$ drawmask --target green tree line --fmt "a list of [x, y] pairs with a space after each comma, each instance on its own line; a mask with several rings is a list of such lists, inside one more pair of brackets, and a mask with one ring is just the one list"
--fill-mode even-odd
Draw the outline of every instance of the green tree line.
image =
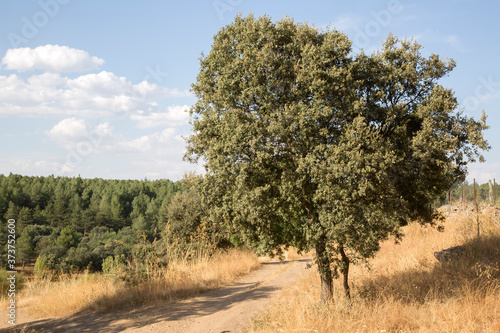
[[[93, 270], [101, 270], [103, 261], [108, 257], [117, 258], [124, 262], [140, 251], [139, 247], [145, 247], [166, 242], [168, 237], [187, 242], [200, 224], [202, 211], [195, 194], [189, 192], [187, 181], [153, 180], [123, 180], [85, 179], [78, 177], [35, 177], [12, 174], [6, 176], [0, 174], [0, 247], [5, 250], [7, 242], [7, 220], [16, 219], [16, 259], [19, 264], [35, 260], [45, 269], [68, 271], [89, 268]], [[2, 267], [6, 267], [6, 255], [0, 257]], [[168, 221], [170, 221], [168, 236], [164, 231]]]

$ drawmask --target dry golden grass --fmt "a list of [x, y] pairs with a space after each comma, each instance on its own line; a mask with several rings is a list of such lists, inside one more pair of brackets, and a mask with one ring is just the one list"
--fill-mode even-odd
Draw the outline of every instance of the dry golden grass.
[[[351, 280], [352, 306], [346, 306], [341, 280], [335, 281], [334, 300], [329, 304], [319, 304], [319, 278], [315, 267], [296, 285], [285, 290], [280, 299], [269, 311], [254, 320], [251, 332], [439, 332], [500, 332], [500, 219], [491, 211], [480, 213], [480, 241], [477, 237], [476, 212], [450, 214], [447, 218], [444, 232], [439, 232], [433, 228], [413, 224], [404, 228], [405, 236], [401, 244], [397, 245], [392, 241], [383, 242], [380, 253], [370, 262], [370, 268], [358, 266], [352, 268]], [[443, 266], [433, 256], [433, 252], [456, 245], [466, 245], [466, 253], [456, 262]]]
[[311, 258], [315, 252], [312, 250], [306, 253], [298, 253], [297, 249], [293, 247], [291, 247], [286, 251], [285, 252], [285, 259], [290, 260], [294, 260], [306, 258]]
[[[30, 281], [17, 297], [20, 310], [34, 318], [69, 316], [81, 311], [89, 310], [99, 312], [131, 306], [144, 305], [156, 305], [169, 301], [196, 295], [206, 290], [219, 287], [232, 282], [239, 276], [249, 272], [260, 265], [254, 253], [246, 250], [231, 250], [222, 252], [216, 252], [213, 256], [200, 258], [196, 260], [172, 262], [163, 274], [158, 274], [158, 278], [139, 283], [134, 286], [127, 286], [124, 282], [115, 280], [101, 274], [84, 274], [80, 276], [62, 278], [52, 283], [49, 279]], [[5, 300], [0, 302], [0, 306], [4, 307]]]

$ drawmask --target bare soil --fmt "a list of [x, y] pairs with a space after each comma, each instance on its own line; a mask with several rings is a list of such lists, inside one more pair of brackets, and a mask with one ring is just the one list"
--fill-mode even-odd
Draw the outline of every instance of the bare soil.
[[128, 332], [152, 332], [187, 333], [191, 332], [202, 333], [227, 333], [246, 332], [251, 323], [251, 318], [265, 309], [278, 294], [283, 287], [293, 282], [305, 272], [309, 259], [299, 259], [281, 262], [277, 261], [263, 263], [261, 268], [243, 277], [235, 283], [226, 287], [210, 291], [198, 297], [167, 304], [159, 307], [149, 306], [98, 314], [86, 312], [63, 318], [54, 318], [32, 321], [28, 318], [18, 318], [16, 327], [2, 328], [0, 332]]

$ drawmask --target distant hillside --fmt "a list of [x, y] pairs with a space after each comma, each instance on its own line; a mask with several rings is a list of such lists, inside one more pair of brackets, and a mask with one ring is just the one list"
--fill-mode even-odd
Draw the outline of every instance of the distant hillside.
[[[101, 268], [102, 260], [109, 256], [129, 255], [132, 248], [142, 236], [150, 241], [160, 237], [160, 231], [164, 228], [167, 221], [167, 208], [175, 194], [188, 189], [182, 181], [173, 182], [169, 180], [119, 180], [89, 179], [62, 177], [30, 177], [11, 174], [7, 176], [0, 175], [0, 248], [5, 248], [7, 240], [7, 233], [6, 223], [8, 219], [16, 219], [17, 253], [17, 262], [29, 261], [43, 255], [51, 268], [67, 270], [90, 267], [97, 270]], [[5, 267], [5, 256], [1, 256], [1, 265]]]

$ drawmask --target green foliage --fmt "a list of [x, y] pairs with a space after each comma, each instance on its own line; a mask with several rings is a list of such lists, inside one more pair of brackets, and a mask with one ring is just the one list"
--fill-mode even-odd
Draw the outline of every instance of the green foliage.
[[163, 275], [168, 264], [168, 260], [165, 247], [162, 247], [157, 241], [149, 242], [144, 234], [143, 241], [136, 244], [132, 250], [130, 260], [126, 261], [123, 255], [119, 256], [109, 257], [103, 262], [103, 271], [114, 275], [119, 279], [126, 282], [127, 285], [135, 285], [142, 281], [145, 281], [161, 277]]
[[37, 238], [36, 244], [36, 248], [35, 248], [37, 253], [41, 254], [44, 250], [53, 246], [56, 246], [55, 242], [56, 242], [58, 232], [56, 231], [59, 229], [53, 229], [52, 227], [48, 227], [53, 231], [48, 235], [41, 235], [41, 236]]
[[77, 246], [80, 240], [81, 236], [81, 234], [76, 232], [72, 226], [67, 226], [62, 229], [60, 234], [56, 240], [56, 245], [63, 247], [67, 249]]
[[339, 271], [344, 275], [347, 296], [348, 264], [373, 257], [381, 241], [392, 235], [400, 237], [400, 227], [413, 219], [432, 224], [436, 215], [431, 206], [432, 201], [465, 175], [467, 163], [481, 158], [480, 150], [489, 148], [483, 137], [486, 116], [477, 121], [462, 114], [451, 89], [444, 89], [437, 81], [455, 68], [453, 60], [442, 61], [436, 54], [426, 58], [420, 54], [420, 45], [389, 35], [381, 50], [371, 54], [353, 54], [348, 37], [339, 31], [321, 31], [309, 25], [297, 23], [288, 18], [273, 23], [268, 17], [238, 16], [233, 23], [221, 29], [215, 37], [210, 52], [201, 59], [201, 67], [193, 90], [198, 99], [190, 111], [194, 134], [189, 138], [186, 159], [194, 162], [202, 157], [207, 171], [200, 192], [203, 204], [210, 208], [209, 219], [214, 225], [223, 224], [240, 239], [273, 254], [280, 254], [283, 247], [293, 245], [303, 250], [315, 247], [323, 286], [322, 299], [328, 297], [332, 287], [331, 280]]
[[32, 259], [36, 257], [35, 246], [34, 240], [32, 236], [29, 232], [27, 228], [25, 229], [24, 229], [17, 241], [18, 257], [22, 262], [27, 261]]
[[238, 248], [239, 247], [243, 246], [243, 242], [242, 241], [237, 235], [234, 234], [230, 236], [230, 239], [229, 239], [232, 245]]
[[118, 239], [117, 238], [117, 233], [110, 229], [105, 227], [95, 227], [88, 237], [84, 237], [79, 243], [77, 248], [73, 248], [68, 251], [67, 256], [64, 262], [65, 269], [78, 268], [89, 268], [93, 270], [101, 270], [103, 261], [110, 256], [122, 256], [129, 257], [133, 243], [126, 243]]
[[61, 260], [68, 250], [65, 247], [56, 245], [50, 245], [41, 252], [39, 256], [43, 262], [43, 269], [52, 270], [59, 270], [59, 264]]
[[14, 202], [10, 201], [9, 202], [8, 207], [6, 211], [3, 215], [4, 216], [4, 220], [6, 221], [10, 219], [17, 219], [20, 209]]
[[170, 222], [169, 236], [187, 243], [189, 242], [191, 236], [195, 233], [201, 222], [201, 218], [203, 217], [203, 209], [200, 196], [194, 191], [188, 191], [186, 192], [178, 192], [172, 199], [168, 208], [169, 224]]
[[[479, 203], [490, 204], [498, 204], [500, 201], [500, 185], [496, 181], [495, 184], [491, 186], [491, 194], [490, 191], [490, 187], [488, 183], [480, 184], [476, 184], [476, 199]], [[474, 201], [474, 184], [466, 182], [459, 182], [455, 183], [451, 190], [451, 200], [453, 204], [462, 204], [463, 197], [465, 191], [465, 201], [467, 205], [472, 205]], [[449, 194], [447, 190], [446, 193], [443, 193], [439, 201], [440, 204], [448, 204]], [[494, 202], [495, 196], [496, 191], [496, 197], [497, 203]]]
[[109, 256], [103, 261], [102, 266], [102, 270], [104, 274], [108, 274], [118, 276], [122, 276], [126, 271], [126, 261], [125, 256], [121, 255], [119, 256]]
[[[47, 269], [64, 270], [101, 269], [102, 261], [109, 256], [121, 256], [130, 257], [132, 248], [138, 241], [142, 234], [146, 234], [150, 242], [161, 236], [154, 230], [163, 228], [168, 219], [166, 209], [176, 191], [186, 190], [186, 185], [181, 182], [172, 182], [168, 180], [114, 180], [71, 178], [67, 177], [29, 177], [11, 174], [6, 176], [0, 174], [0, 226], [5, 224], [9, 218], [16, 219], [16, 231], [18, 238], [19, 259], [23, 261], [34, 259], [43, 253]], [[4, 226], [0, 234], [0, 247], [5, 249], [7, 240]], [[1, 256], [0, 263], [5, 263], [5, 256]]]
[[22, 261], [28, 261], [33, 259], [37, 257], [43, 249], [54, 244], [53, 242], [55, 238], [55, 232], [53, 228], [47, 226], [39, 225], [27, 225], [21, 233], [20, 237], [17, 240], [18, 258]]
[[[49, 224], [53, 227], [58, 227], [62, 228], [68, 225], [72, 225], [76, 231], [86, 233], [98, 225], [105, 225], [116, 230], [130, 225], [133, 218], [137, 217], [138, 213], [145, 214], [152, 199], [169, 202], [171, 197], [181, 189], [185, 189], [185, 185], [180, 182], [175, 183], [168, 180], [143, 181], [133, 180], [114, 180], [71, 178], [65, 177], [27, 177], [11, 174], [7, 176], [0, 175], [0, 220], [4, 221], [9, 218], [20, 219], [27, 225], [36, 224]], [[157, 211], [151, 213], [156, 217]]]
[[34, 268], [34, 272], [35, 276], [42, 278], [48, 276], [50, 273], [50, 269], [47, 264], [47, 262], [45, 258], [41, 256], [38, 256], [37, 260], [36, 260]]

